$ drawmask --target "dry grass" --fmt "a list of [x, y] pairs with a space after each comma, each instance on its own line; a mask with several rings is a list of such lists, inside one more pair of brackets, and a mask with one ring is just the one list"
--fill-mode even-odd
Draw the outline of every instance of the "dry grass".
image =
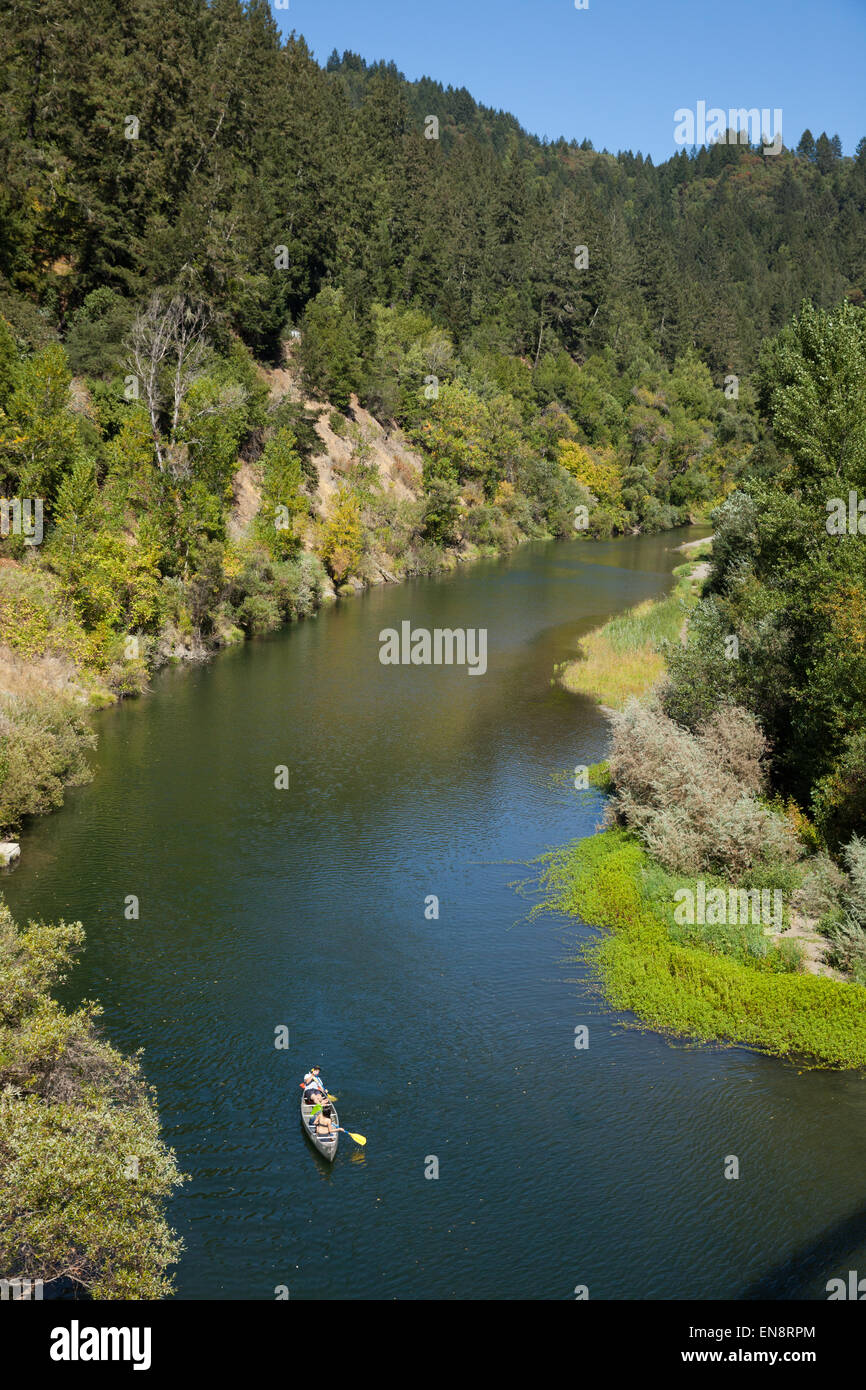
[[653, 688], [665, 674], [666, 664], [661, 648], [663, 643], [676, 641], [681, 635], [688, 612], [697, 600], [703, 576], [694, 563], [688, 563], [676, 569], [677, 585], [669, 596], [660, 600], [647, 600], [590, 633], [582, 640], [578, 657], [560, 669], [559, 679], [564, 688], [573, 693], [589, 695], [610, 709], [622, 710], [630, 698], [640, 697]]
[[23, 658], [0, 642], [0, 692], [24, 698], [32, 698], [47, 694], [62, 694], [84, 703], [88, 703], [88, 692], [74, 663], [68, 658], [49, 654], [29, 659]]
[[[582, 641], [579, 658], [567, 665], [560, 678], [563, 685], [569, 692], [589, 695], [614, 710], [623, 708], [629, 699], [640, 695], [659, 681], [665, 670], [665, 660], [650, 641], [644, 641], [624, 650], [609, 633], [610, 624], [591, 633]], [[637, 623], [641, 623], [653, 605], [651, 601], [631, 610], [629, 616]]]

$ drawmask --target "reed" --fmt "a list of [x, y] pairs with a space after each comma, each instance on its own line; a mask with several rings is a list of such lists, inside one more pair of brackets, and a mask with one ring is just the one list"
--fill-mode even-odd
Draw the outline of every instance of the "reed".
[[592, 631], [582, 640], [578, 657], [559, 669], [559, 682], [570, 692], [590, 696], [611, 709], [622, 709], [631, 697], [640, 697], [657, 684], [665, 672], [664, 644], [679, 641], [689, 611], [697, 600], [699, 581], [694, 575], [698, 564], [689, 562], [675, 570], [677, 583], [673, 593], [660, 600], [647, 600]]

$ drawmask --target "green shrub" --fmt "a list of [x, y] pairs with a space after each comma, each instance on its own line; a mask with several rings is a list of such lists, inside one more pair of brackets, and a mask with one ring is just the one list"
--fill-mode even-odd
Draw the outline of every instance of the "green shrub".
[[589, 785], [608, 792], [614, 788], [611, 780], [609, 760], [605, 759], [588, 767], [588, 777]]
[[275, 599], [271, 594], [260, 593], [249, 595], [244, 599], [237, 610], [238, 620], [243, 629], [253, 635], [262, 635], [276, 630], [281, 624], [281, 615]]
[[322, 558], [334, 582], [339, 584], [358, 572], [363, 552], [363, 530], [358, 496], [348, 487], [344, 486], [338, 492], [326, 524], [322, 546]]
[[866, 729], [860, 729], [849, 736], [831, 771], [818, 781], [813, 792], [813, 807], [817, 826], [832, 846], [840, 845], [857, 830], [866, 826]]
[[260, 535], [276, 558], [286, 560], [296, 554], [301, 546], [297, 523], [307, 514], [309, 505], [301, 489], [304, 481], [303, 465], [295, 437], [290, 430], [281, 427], [266, 444], [261, 458], [262, 476], [262, 490], [261, 507], [257, 520]]
[[89, 781], [90, 773], [86, 760], [86, 751], [96, 743], [81, 707], [68, 700], [48, 695], [24, 698], [0, 693], [0, 828], [17, 828], [24, 816], [40, 814], [62, 804], [64, 788]]
[[845, 875], [828, 854], [822, 852], [809, 859], [804, 866], [805, 871], [795, 897], [795, 906], [809, 917], [822, 918], [829, 914], [841, 912], [842, 895], [846, 884]]
[[181, 1181], [173, 1153], [163, 1144], [152, 1094], [142, 1078], [137, 1058], [125, 1058], [99, 1037], [95, 1026], [101, 1009], [91, 1002], [67, 1013], [48, 992], [64, 981], [85, 939], [80, 924], [31, 924], [19, 931], [4, 904], [0, 903], [0, 1268], [7, 1279], [40, 1279], [48, 1286], [60, 1277], [73, 1280], [80, 1291], [99, 1299], [159, 1299], [172, 1292], [168, 1268], [179, 1258], [181, 1243], [165, 1221], [165, 1202]]
[[315, 555], [303, 554], [291, 563], [275, 564], [273, 568], [273, 595], [283, 619], [294, 620], [313, 614], [320, 604], [327, 577], [321, 563]]
[[823, 920], [823, 929], [830, 942], [830, 947], [827, 954], [828, 963], [852, 978], [861, 985], [866, 984], [866, 934], [861, 926], [848, 916], [837, 918], [831, 916]]
[[422, 541], [414, 544], [406, 558], [406, 573], [421, 576], [433, 576], [441, 571], [446, 558], [441, 547], [432, 541]]
[[423, 518], [422, 522], [424, 535], [430, 541], [439, 546], [451, 546], [456, 544], [459, 538], [460, 517], [459, 496], [459, 487], [455, 481], [442, 477], [433, 476], [428, 478], [424, 491]]
[[251, 634], [260, 635], [274, 630], [286, 621], [309, 615], [319, 606], [326, 582], [326, 576], [320, 561], [314, 556], [303, 554], [290, 561], [273, 562], [261, 547], [251, 547], [241, 552], [242, 564], [237, 565], [237, 555], [225, 585], [225, 603], [219, 607], [221, 630], [228, 635], [228, 629], [235, 623]]
[[830, 909], [823, 921], [823, 927], [831, 942], [830, 963], [862, 983], [866, 983], [866, 841], [855, 835], [843, 851], [843, 860], [848, 871], [838, 895], [839, 910]]

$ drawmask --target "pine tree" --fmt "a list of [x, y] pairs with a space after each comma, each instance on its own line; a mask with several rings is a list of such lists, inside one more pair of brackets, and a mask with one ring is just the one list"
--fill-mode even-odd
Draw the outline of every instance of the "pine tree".
[[815, 141], [811, 131], [807, 128], [803, 133], [797, 147], [797, 154], [802, 158], [810, 162], [814, 162], [816, 157], [816, 150]]
[[815, 152], [816, 163], [820, 173], [827, 174], [832, 170], [837, 158], [833, 145], [826, 132], [822, 132], [816, 143]]
[[55, 523], [51, 539], [50, 559], [66, 583], [73, 591], [86, 563], [87, 549], [100, 527], [99, 495], [94, 460], [90, 457], [82, 455], [73, 464], [60, 485], [55, 508]]
[[327, 400], [339, 410], [348, 410], [350, 394], [360, 385], [361, 363], [357, 325], [348, 310], [342, 289], [325, 287], [308, 306], [301, 323], [301, 342], [297, 353], [307, 388]]

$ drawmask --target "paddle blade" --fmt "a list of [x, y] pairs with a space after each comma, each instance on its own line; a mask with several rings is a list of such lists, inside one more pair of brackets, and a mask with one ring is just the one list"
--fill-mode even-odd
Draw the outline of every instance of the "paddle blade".
[[350, 1131], [345, 1132], [358, 1144], [362, 1146], [366, 1145], [367, 1141], [366, 1137]]
[[328, 1099], [333, 1102], [337, 1102], [338, 1098], [337, 1096], [330, 1093], [328, 1093]]

